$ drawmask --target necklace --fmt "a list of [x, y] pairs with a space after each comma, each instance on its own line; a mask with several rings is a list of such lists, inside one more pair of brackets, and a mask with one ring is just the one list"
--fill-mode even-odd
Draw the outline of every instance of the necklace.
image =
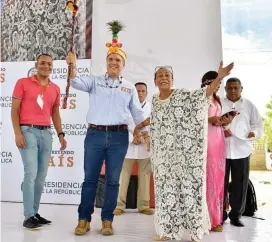
[[123, 77], [122, 76], [118, 77], [119, 81], [119, 83], [115, 86], [109, 84], [109, 78], [108, 74], [105, 74], [105, 78], [106, 86], [109, 88], [118, 88], [122, 83], [122, 79]]

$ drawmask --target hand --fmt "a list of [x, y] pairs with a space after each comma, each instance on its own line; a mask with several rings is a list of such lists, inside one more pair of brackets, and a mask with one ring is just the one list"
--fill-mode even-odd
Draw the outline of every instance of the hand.
[[136, 128], [134, 129], [133, 138], [133, 142], [131, 142], [137, 145], [141, 143], [141, 136], [140, 132], [138, 128]]
[[72, 65], [73, 67], [76, 66], [76, 57], [74, 53], [73, 52], [69, 52], [66, 58], [66, 61], [68, 65]]
[[146, 144], [146, 149], [149, 153], [150, 149], [150, 137], [149, 136], [144, 139], [144, 143]]
[[132, 142], [133, 144], [138, 145], [142, 143], [141, 139], [138, 137], [134, 137], [133, 141]]
[[60, 150], [65, 150], [67, 146], [67, 142], [64, 138], [62, 134], [61, 136], [60, 134], [59, 141], [61, 145]]
[[221, 80], [222, 79], [230, 74], [230, 73], [234, 66], [234, 63], [233, 62], [228, 65], [229, 66], [223, 67], [223, 61], [221, 61], [220, 64], [218, 71], [218, 76]]
[[253, 132], [249, 132], [248, 137], [249, 138], [254, 138], [255, 137], [255, 133]]
[[226, 138], [231, 137], [232, 136], [232, 132], [228, 129], [226, 130], [224, 130], [224, 134]]
[[227, 116], [221, 117], [221, 119], [220, 119], [223, 125], [225, 126], [229, 125], [232, 121], [234, 117], [234, 116], [229, 115]]
[[213, 117], [209, 117], [208, 120], [209, 123], [216, 126], [221, 126], [222, 124], [221, 119], [220, 121], [220, 117], [214, 116]]
[[15, 137], [16, 146], [19, 148], [25, 148], [26, 144], [25, 138], [24, 137], [22, 133], [18, 134], [16, 134]]

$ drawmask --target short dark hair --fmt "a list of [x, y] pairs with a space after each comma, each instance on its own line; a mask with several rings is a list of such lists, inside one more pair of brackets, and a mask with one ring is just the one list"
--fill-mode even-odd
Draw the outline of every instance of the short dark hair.
[[209, 71], [205, 73], [202, 78], [201, 83], [202, 81], [201, 86], [202, 89], [204, 87], [211, 84], [211, 82], [217, 78], [218, 74], [216, 71]]
[[52, 58], [53, 61], [53, 57], [49, 54], [45, 53], [41, 53], [41, 54], [37, 56], [36, 61], [38, 61], [41, 56], [48, 56]]
[[147, 86], [146, 83], [142, 82], [137, 82], [135, 85], [136, 88], [138, 84], [139, 85], [144, 85], [146, 88], [147, 90]]
[[239, 83], [242, 87], [242, 84], [240, 80], [241, 79], [239, 79], [235, 77], [231, 77], [233, 78], [229, 78], [226, 83], [227, 86], [229, 83], [234, 83], [232, 82]]

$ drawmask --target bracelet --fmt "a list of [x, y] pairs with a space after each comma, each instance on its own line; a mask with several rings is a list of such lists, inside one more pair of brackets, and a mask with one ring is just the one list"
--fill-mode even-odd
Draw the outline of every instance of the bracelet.
[[65, 137], [65, 133], [64, 132], [60, 132], [59, 134], [58, 132], [58, 136], [59, 138], [61, 134], [64, 138]]
[[149, 136], [145, 136], [144, 139], [151, 137]]

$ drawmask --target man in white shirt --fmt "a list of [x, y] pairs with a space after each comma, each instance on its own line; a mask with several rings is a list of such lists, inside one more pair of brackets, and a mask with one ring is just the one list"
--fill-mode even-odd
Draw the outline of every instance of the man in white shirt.
[[[226, 148], [226, 166], [225, 183], [224, 206], [224, 222], [229, 217], [233, 226], [242, 227], [244, 226], [240, 219], [245, 209], [247, 189], [248, 188], [250, 161], [250, 156], [253, 150], [252, 145], [252, 141], [256, 140], [262, 137], [263, 133], [263, 128], [262, 119], [255, 105], [241, 95], [243, 89], [241, 82], [238, 78], [231, 78], [227, 80], [225, 89], [226, 93], [226, 97], [221, 100], [222, 106], [222, 113], [225, 113], [229, 111], [238, 111], [240, 114], [234, 118], [231, 124], [225, 128]], [[226, 211], [226, 203], [228, 191], [230, 170], [232, 183], [229, 199], [231, 210], [228, 215]]]
[[[138, 164], [138, 185], [137, 204], [138, 212], [144, 214], [149, 215], [153, 215], [153, 210], [149, 207], [150, 195], [150, 171], [151, 167], [150, 162], [150, 152], [146, 151], [144, 143], [137, 143], [133, 138], [133, 133], [135, 128], [135, 124], [132, 118], [129, 125], [129, 147], [124, 161], [119, 183], [120, 184], [119, 191], [117, 206], [114, 212], [115, 215], [119, 215], [123, 214], [126, 207], [127, 192], [131, 174], [135, 160]], [[145, 100], [147, 95], [147, 85], [142, 82], [137, 82], [135, 86], [137, 90], [140, 103], [144, 112], [145, 119], [150, 117], [151, 109], [151, 104]], [[148, 128], [148, 133], [149, 131], [149, 125]]]

